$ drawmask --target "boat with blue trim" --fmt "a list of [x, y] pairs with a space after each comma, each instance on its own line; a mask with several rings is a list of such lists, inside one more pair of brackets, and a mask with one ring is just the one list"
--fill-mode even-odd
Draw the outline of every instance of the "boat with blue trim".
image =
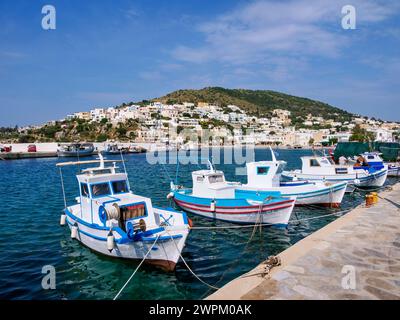
[[296, 196], [296, 205], [319, 205], [331, 207], [339, 207], [346, 192], [347, 182], [299, 181], [281, 182], [281, 174], [287, 162], [277, 160], [272, 149], [270, 148], [272, 157], [272, 161], [262, 161], [246, 163], [247, 175], [247, 184], [239, 185], [236, 192], [241, 195], [245, 196], [254, 193], [279, 191], [283, 197]]
[[388, 163], [388, 176], [395, 177], [400, 177], [400, 163]]
[[93, 143], [62, 143], [64, 144], [59, 144], [57, 150], [57, 156], [60, 157], [81, 157], [92, 156], [95, 150]]
[[[379, 152], [365, 152], [360, 155], [360, 156], [364, 158], [370, 166], [372, 166], [378, 169], [382, 168], [385, 164], [381, 156], [383, 154]], [[400, 177], [400, 164], [391, 162], [392, 163], [385, 163], [388, 167], [388, 176], [396, 177]], [[357, 160], [356, 158], [355, 161]]]
[[236, 190], [238, 184], [226, 181], [223, 171], [215, 170], [209, 161], [209, 169], [196, 171], [192, 172], [193, 189], [189, 189], [174, 185], [171, 181], [171, 191], [168, 197], [173, 199], [177, 206], [188, 212], [208, 218], [243, 224], [253, 224], [258, 223], [276, 225], [287, 225], [289, 220], [296, 200], [296, 196], [282, 197], [280, 192], [261, 192], [244, 195]]
[[359, 188], [380, 187], [385, 183], [388, 172], [388, 166], [385, 164], [376, 165], [372, 162], [371, 166], [366, 160], [364, 163], [346, 164], [335, 164], [331, 158], [326, 156], [301, 156], [302, 166], [302, 170], [282, 171], [282, 178], [294, 181], [301, 180], [335, 182], [348, 182], [348, 190], [354, 189], [354, 186]]
[[124, 154], [129, 153], [129, 148], [127, 148], [120, 146], [117, 144], [108, 144], [105, 148], [103, 152], [104, 155], [118, 155], [122, 153]]
[[[61, 225], [68, 224], [71, 230], [71, 237], [93, 250], [104, 255], [121, 258], [143, 260], [147, 263], [155, 265], [169, 271], [174, 270], [176, 264], [179, 259], [190, 229], [190, 221], [185, 213], [170, 209], [162, 209], [153, 206], [150, 198], [133, 194], [130, 189], [128, 177], [126, 172], [118, 172], [116, 163], [124, 160], [106, 160], [99, 153], [99, 160], [57, 163], [62, 177], [62, 167], [72, 165], [83, 165], [93, 163], [99, 163], [98, 167], [84, 169], [77, 176], [79, 188], [79, 194], [74, 205], [68, 206], [64, 193], [65, 208], [61, 217]], [[107, 167], [106, 163], [113, 163]], [[63, 178], [62, 184], [64, 192]]]

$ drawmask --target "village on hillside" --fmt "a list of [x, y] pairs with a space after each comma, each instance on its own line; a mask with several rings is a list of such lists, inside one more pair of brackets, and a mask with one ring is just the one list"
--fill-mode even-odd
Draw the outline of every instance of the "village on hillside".
[[[30, 126], [18, 128], [19, 142], [58, 142], [76, 140], [93, 140], [93, 142], [118, 141], [127, 141], [139, 143], [184, 143], [189, 141], [170, 141], [169, 136], [171, 128], [175, 128], [178, 134], [177, 139], [185, 139], [178, 136], [182, 130], [190, 130], [196, 132], [200, 137], [203, 130], [209, 130], [219, 137], [227, 137], [232, 144], [250, 144], [261, 145], [268, 144], [280, 146], [296, 146], [300, 147], [333, 145], [337, 143], [350, 141], [355, 128], [370, 133], [366, 139], [384, 142], [394, 142], [399, 140], [400, 123], [388, 122], [355, 115], [351, 121], [339, 122], [334, 120], [308, 114], [303, 122], [293, 125], [290, 111], [282, 109], [274, 109], [270, 117], [260, 117], [249, 115], [242, 109], [235, 105], [220, 106], [204, 102], [193, 103], [189, 102], [178, 104], [166, 104], [159, 102], [150, 102], [146, 104], [133, 104], [120, 107], [96, 108], [86, 112], [78, 112], [68, 115], [63, 119], [52, 121], [39, 126]], [[84, 136], [85, 130], [93, 132], [92, 128], [104, 128], [97, 136]], [[70, 136], [66, 135], [69, 128]]]

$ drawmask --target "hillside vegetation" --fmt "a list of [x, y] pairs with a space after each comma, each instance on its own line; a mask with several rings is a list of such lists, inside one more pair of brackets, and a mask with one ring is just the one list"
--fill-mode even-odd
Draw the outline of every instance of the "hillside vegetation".
[[306, 98], [298, 97], [270, 90], [227, 89], [219, 87], [208, 87], [198, 90], [178, 90], [159, 98], [154, 99], [151, 101], [159, 101], [170, 104], [188, 102], [203, 102], [212, 103], [224, 107], [230, 104], [239, 106], [250, 115], [261, 116], [267, 116], [271, 115], [271, 110], [280, 108], [291, 111], [293, 121], [300, 118], [304, 119], [309, 113], [315, 116], [320, 116], [326, 119], [332, 119], [340, 121], [348, 121], [352, 119], [353, 114], [325, 103]]

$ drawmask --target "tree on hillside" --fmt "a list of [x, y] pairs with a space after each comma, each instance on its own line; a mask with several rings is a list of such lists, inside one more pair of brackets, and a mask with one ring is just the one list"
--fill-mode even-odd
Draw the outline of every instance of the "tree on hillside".
[[369, 142], [371, 142], [375, 140], [375, 134], [372, 132], [370, 132], [363, 128], [361, 128], [361, 126], [357, 124], [352, 130], [352, 134], [350, 138], [350, 141]]

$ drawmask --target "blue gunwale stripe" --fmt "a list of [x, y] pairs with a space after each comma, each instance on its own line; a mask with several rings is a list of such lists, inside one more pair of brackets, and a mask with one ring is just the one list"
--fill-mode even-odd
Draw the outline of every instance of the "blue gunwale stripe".
[[[386, 174], [388, 170], [384, 170], [384, 171], [376, 173], [370, 174], [369, 176], [363, 177], [348, 178], [336, 179], [325, 179], [327, 182], [328, 181], [346, 181], [351, 182], [356, 179], [360, 180], [360, 182], [366, 182], [364, 181], [374, 180]], [[320, 178], [306, 177], [302, 178], [298, 178], [301, 179], [317, 181], [320, 181], [324, 180]], [[293, 177], [289, 175], [282, 174], [282, 176], [287, 178], [292, 179]], [[331, 175], [334, 176], [336, 175]]]

